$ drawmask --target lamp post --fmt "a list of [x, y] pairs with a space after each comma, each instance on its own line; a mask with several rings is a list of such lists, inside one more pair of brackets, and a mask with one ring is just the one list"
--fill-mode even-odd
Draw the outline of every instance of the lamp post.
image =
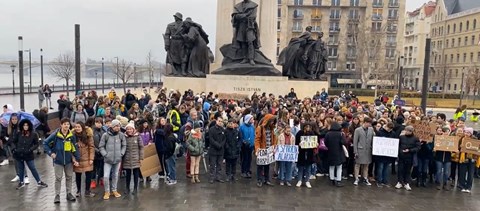
[[41, 53], [40, 57], [40, 61], [41, 75], [41, 84], [43, 88], [44, 82], [43, 67], [43, 49], [40, 49], [40, 53]]
[[24, 88], [24, 79], [23, 55], [23, 38], [22, 36], [18, 36], [18, 46], [19, 64], [19, 75], [20, 101], [20, 108], [23, 112], [25, 109]]
[[116, 60], [116, 81], [117, 85], [119, 82], [119, 78], [118, 74], [119, 70], [119, 58], [118, 57], [114, 57]]
[[95, 89], [98, 89], [97, 85], [98, 86], [97, 80], [98, 70], [95, 70]]
[[462, 70], [462, 77], [460, 91], [461, 91], [460, 96], [459, 107], [463, 106], [462, 105], [463, 98], [464, 94], [464, 81], [465, 71], [465, 67], [463, 67]]
[[403, 82], [403, 64], [401, 67], [400, 63], [401, 59], [404, 59], [404, 56], [400, 56], [399, 58], [398, 56], [398, 63], [399, 75], [398, 90], [398, 94], [397, 92], [398, 99], [401, 99], [402, 86]]
[[102, 56], [102, 94], [104, 94], [104, 59]]
[[[29, 53], [29, 81], [30, 87], [31, 89], [32, 83], [32, 73], [31, 58], [31, 49], [26, 50], [24, 51]], [[29, 91], [31, 91], [30, 88]]]
[[13, 89], [12, 87], [13, 93], [14, 95], [15, 93], [15, 79], [14, 81], [15, 74], [14, 76], [15, 68], [16, 66], [12, 64], [10, 67], [11, 67], [12, 73], [12, 81]]

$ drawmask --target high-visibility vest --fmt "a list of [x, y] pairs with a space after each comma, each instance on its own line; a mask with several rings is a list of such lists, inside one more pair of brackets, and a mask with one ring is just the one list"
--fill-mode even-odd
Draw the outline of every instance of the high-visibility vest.
[[463, 116], [463, 112], [458, 112], [454, 114], [453, 118], [454, 120], [458, 120], [459, 118]]
[[181, 125], [181, 121], [179, 113], [175, 110], [171, 110], [170, 115], [168, 115], [168, 119], [171, 124], [173, 128], [173, 131], [176, 132], [181, 128], [177, 126], [172, 123], [173, 119], [173, 115], [175, 115], [176, 119], [176, 123], [177, 121], [178, 125]]
[[473, 122], [478, 122], [480, 116], [478, 115], [472, 115], [470, 119], [472, 123]]

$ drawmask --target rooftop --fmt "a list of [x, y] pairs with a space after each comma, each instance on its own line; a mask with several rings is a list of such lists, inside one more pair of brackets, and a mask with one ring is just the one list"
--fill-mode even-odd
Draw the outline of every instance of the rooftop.
[[478, 8], [480, 7], [480, 0], [444, 0], [444, 2], [447, 12], [448, 15], [450, 15], [466, 11], [471, 9]]

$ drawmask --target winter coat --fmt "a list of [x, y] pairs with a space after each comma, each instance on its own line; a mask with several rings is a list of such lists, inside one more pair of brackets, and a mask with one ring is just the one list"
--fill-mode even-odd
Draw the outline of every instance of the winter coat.
[[95, 150], [95, 160], [103, 160], [103, 156], [101, 155], [99, 146], [101, 139], [103, 135], [106, 131], [102, 128], [94, 128], [93, 131], [93, 135]]
[[164, 144], [165, 149], [164, 156], [165, 154], [165, 159], [167, 159], [174, 155], [176, 147], [177, 138], [172, 134], [170, 136], [165, 139], [165, 143]]
[[120, 132], [115, 133], [110, 129], [105, 133], [104, 133], [101, 139], [99, 146], [101, 155], [104, 157], [104, 162], [110, 164], [117, 164], [121, 162], [124, 155], [126, 151], [126, 138], [124, 134]]
[[187, 147], [191, 156], [198, 156], [202, 155], [204, 150], [205, 144], [202, 135], [201, 138], [196, 138], [191, 135], [190, 135], [187, 141]]
[[418, 159], [422, 159], [431, 160], [433, 159], [433, 146], [434, 148], [433, 142], [428, 143], [424, 142], [421, 142], [421, 146], [420, 150], [419, 150], [417, 155]]
[[290, 144], [285, 143], [287, 142], [286, 137], [284, 133], [281, 133], [278, 137], [278, 145], [295, 145], [295, 136], [292, 134], [290, 134], [289, 142]]
[[87, 139], [87, 143], [85, 143], [81, 141], [81, 137], [77, 136], [76, 136], [79, 154], [80, 155], [79, 160], [76, 161], [79, 163], [79, 166], [74, 166], [74, 172], [79, 173], [88, 172], [93, 171], [93, 163], [91, 164], [88, 162], [94, 160], [95, 152], [95, 148], [93, 136], [93, 132], [91, 128], [88, 127], [84, 129], [86, 129]]
[[77, 160], [81, 159], [78, 151], [78, 147], [75, 136], [69, 131], [65, 136], [62, 134], [61, 129], [56, 129], [50, 136], [44, 140], [44, 149], [50, 157], [52, 153], [56, 153], [56, 157], [53, 162], [58, 165], [67, 165], [73, 163], [73, 159]]
[[165, 153], [165, 143], [166, 139], [164, 131], [162, 128], [159, 128], [155, 130], [154, 135], [154, 141], [157, 152], [157, 153], [161, 154]]
[[242, 124], [240, 127], [240, 133], [242, 138], [242, 142], [250, 147], [252, 147], [254, 146], [255, 134], [255, 128], [253, 125], [246, 123], [247, 124]]
[[33, 131], [32, 123], [30, 121], [22, 121], [24, 120], [20, 121], [20, 125], [22, 125], [26, 122], [29, 124], [29, 136], [25, 136], [22, 132], [17, 132], [13, 137], [13, 142], [12, 140], [13, 148], [13, 156], [16, 160], [25, 161], [29, 161], [34, 160], [34, 155], [33, 151], [38, 148], [39, 145], [38, 140], [38, 135], [37, 133]]
[[126, 151], [124, 157], [123, 155], [123, 160], [122, 165], [123, 169], [131, 169], [140, 168], [140, 163], [144, 158], [144, 146], [138, 134], [134, 134], [136, 135], [126, 137]]
[[327, 154], [327, 162], [329, 166], [336, 166], [340, 165], [346, 161], [345, 152], [344, 154], [343, 145], [344, 145], [346, 141], [344, 136], [342, 135], [341, 128], [340, 124], [334, 122], [325, 136], [325, 144], [328, 149]]
[[314, 163], [314, 149], [303, 149], [300, 147], [301, 137], [304, 136], [315, 136], [315, 134], [312, 130], [311, 132], [307, 134], [302, 130], [296, 134], [295, 141], [295, 145], [298, 145], [299, 147], [299, 151], [297, 163], [298, 166], [306, 166], [310, 165]]
[[231, 128], [227, 128], [225, 131], [226, 137], [225, 154], [224, 158], [227, 159], [235, 159], [239, 158], [240, 155], [241, 145], [242, 144], [240, 134], [238, 130], [236, 129]]
[[[376, 136], [380, 137], [391, 138], [397, 138], [397, 133], [393, 130], [389, 132], [383, 128], [381, 128], [376, 134]], [[382, 156], [374, 156], [374, 160], [377, 162], [388, 163], [392, 162], [396, 159], [392, 157]]]
[[[255, 143], [254, 141], [255, 149], [255, 153], [259, 151], [258, 150], [262, 149], [266, 149], [267, 147], [266, 130], [267, 132], [268, 123], [275, 118], [275, 116], [270, 114], [267, 114], [260, 122], [255, 131]], [[276, 146], [278, 140], [273, 128], [269, 130], [271, 135], [270, 139], [271, 141], [271, 146]]]
[[215, 125], [215, 126], [209, 129], [209, 144], [210, 144], [208, 152], [209, 155], [223, 156], [224, 155], [226, 139], [225, 130], [217, 125]]
[[82, 112], [74, 111], [76, 112], [72, 112], [70, 120], [71, 120], [71, 124], [74, 125], [76, 123], [81, 121], [81, 122], [85, 123], [87, 120], [89, 116], [85, 110], [80, 111]]
[[372, 127], [369, 127], [366, 132], [364, 128], [365, 127], [360, 127], [355, 130], [354, 135], [353, 143], [354, 153], [357, 156], [355, 162], [358, 164], [368, 164], [372, 163], [372, 147], [373, 137], [375, 133]]
[[[400, 139], [399, 148], [399, 157], [398, 155], [399, 160], [409, 160], [413, 162], [413, 158], [416, 153], [420, 150], [421, 146], [419, 139], [413, 135], [405, 136], [407, 135], [403, 135], [398, 139]], [[410, 150], [408, 152], [404, 152], [402, 151], [406, 149]]]

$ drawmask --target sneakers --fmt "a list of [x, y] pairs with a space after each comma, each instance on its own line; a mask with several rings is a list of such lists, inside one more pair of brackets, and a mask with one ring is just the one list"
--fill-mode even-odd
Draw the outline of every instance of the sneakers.
[[398, 182], [395, 187], [396, 189], [400, 189], [404, 186], [399, 182]]
[[274, 186], [274, 184], [269, 181], [268, 181], [264, 183], [268, 186]]
[[471, 193], [471, 191], [467, 189], [462, 189], [461, 192], [464, 193]]
[[261, 188], [263, 186], [263, 182], [259, 181], [257, 183], [257, 187]]
[[89, 197], [92, 198], [96, 196], [96, 194], [92, 192], [88, 191], [89, 192], [85, 192], [85, 197]]
[[30, 182], [28, 177], [25, 177], [24, 179], [24, 183], [27, 184], [31, 183]]
[[316, 176], [315, 175], [312, 175], [308, 178], [311, 180], [315, 180], [316, 178]]
[[404, 185], [404, 187], [407, 191], [411, 191], [412, 190], [409, 184], [407, 183], [408, 184]]
[[81, 196], [81, 192], [79, 190], [77, 193], [76, 191], [75, 197], [77, 197], [77, 198]]
[[280, 186], [284, 186], [285, 185], [284, 182], [280, 182]]
[[38, 183], [37, 184], [38, 187], [46, 188], [49, 186], [47, 184], [42, 181], [41, 181]]
[[76, 198], [70, 193], [68, 193], [67, 196], [67, 201], [74, 202], [76, 201]]
[[54, 203], [56, 204], [60, 203], [60, 196], [58, 195], [56, 195], [54, 199]]
[[336, 181], [336, 182], [335, 186], [338, 187], [344, 187], [344, 185], [340, 182], [342, 181]]
[[376, 185], [378, 188], [382, 188], [384, 186], [382, 184], [377, 182]]
[[91, 181], [90, 188], [91, 189], [95, 189], [97, 185], [96, 186], [96, 181]]
[[20, 179], [18, 175], [16, 176], [14, 176], [16, 177], [12, 179], [11, 182], [18, 182]]
[[371, 184], [368, 179], [369, 178], [365, 178], [364, 180], [364, 184], [368, 186], [371, 186]]
[[306, 182], [306, 187], [310, 189], [312, 188], [311, 184], [309, 183], [311, 182]]
[[296, 185], [296, 187], [301, 187], [302, 185], [302, 181], [298, 181]]
[[0, 164], [0, 166], [10, 165], [9, 164], [9, 160], [8, 159], [4, 159]]
[[319, 177], [323, 177], [324, 175], [325, 174], [318, 173], [314, 176]]
[[119, 198], [121, 197], [121, 194], [116, 191], [113, 191], [112, 194], [114, 197]]
[[289, 182], [286, 182], [286, 184], [289, 188], [290, 187], [293, 185]]
[[23, 188], [24, 186], [25, 188], [25, 183], [19, 183], [16, 188], [16, 190], [19, 190]]
[[360, 180], [356, 179], [353, 184], [356, 186], [358, 186], [359, 181]]
[[105, 200], [109, 200], [110, 196], [110, 192], [105, 192], [103, 198]]
[[172, 180], [168, 182], [167, 181], [167, 185], [173, 185], [177, 184], [177, 181], [176, 180]]

